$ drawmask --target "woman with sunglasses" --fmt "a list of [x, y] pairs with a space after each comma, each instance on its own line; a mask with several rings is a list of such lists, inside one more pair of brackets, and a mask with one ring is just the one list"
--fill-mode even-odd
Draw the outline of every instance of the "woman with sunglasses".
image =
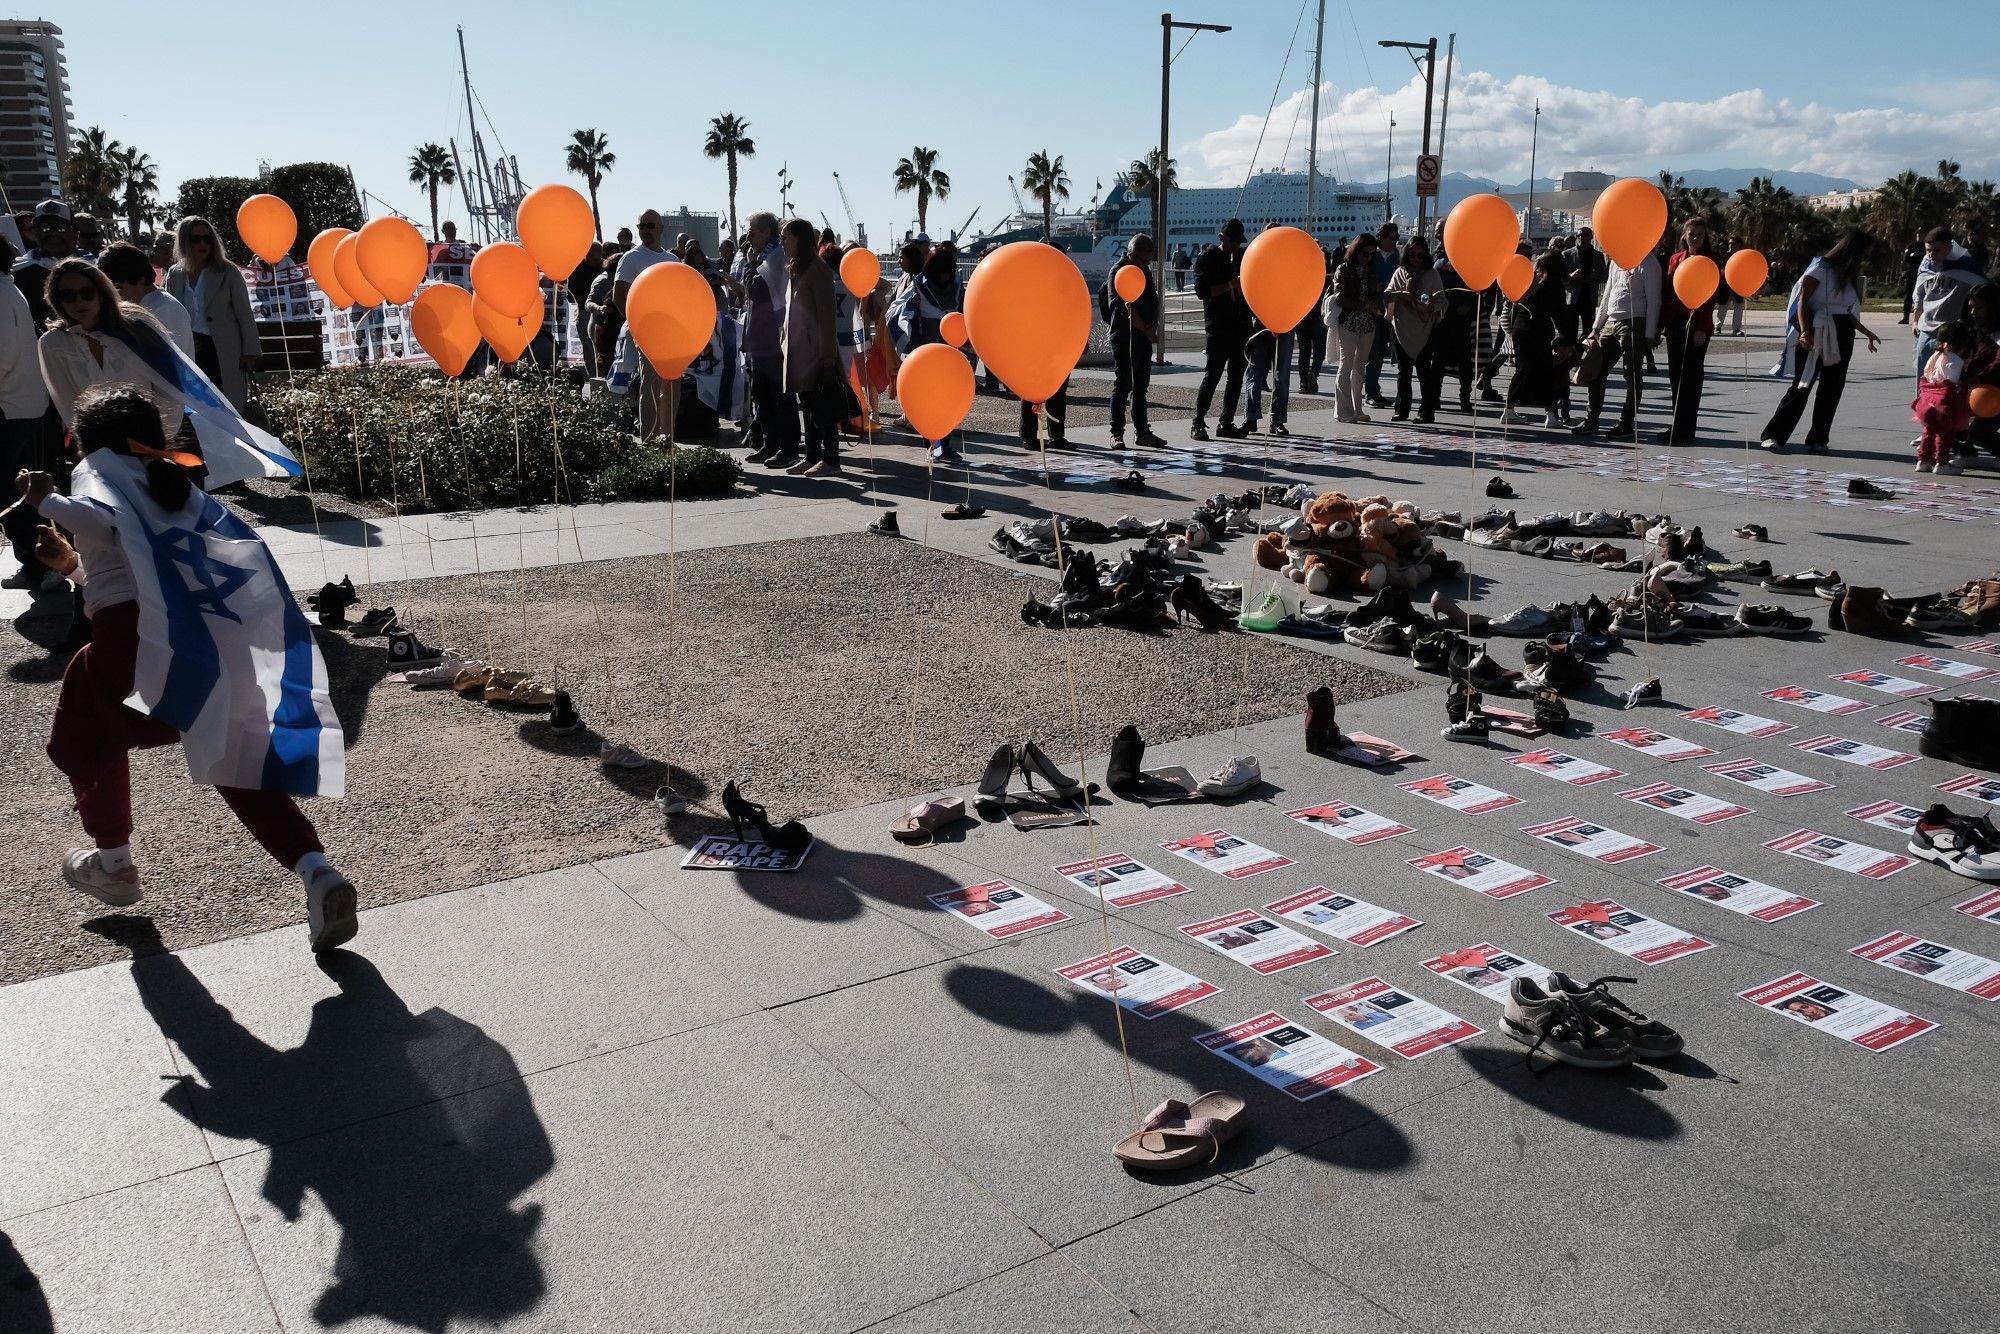
[[240, 413], [248, 403], [248, 374], [257, 368], [261, 343], [242, 271], [223, 252], [215, 229], [201, 216], [184, 217], [176, 228], [176, 262], [167, 274], [166, 290], [189, 310], [197, 350], [196, 363]]

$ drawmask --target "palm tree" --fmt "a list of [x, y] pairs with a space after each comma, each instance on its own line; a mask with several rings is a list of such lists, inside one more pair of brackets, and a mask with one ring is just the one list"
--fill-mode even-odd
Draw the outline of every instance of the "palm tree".
[[[1152, 196], [1161, 175], [1159, 164], [1162, 160], [1160, 150], [1152, 149], [1143, 158], [1132, 160], [1126, 175], [1127, 188], [1136, 196]], [[1177, 176], [1177, 165], [1174, 159], [1167, 157], [1164, 161], [1164, 188], [1169, 194], [1179, 188]]]
[[566, 149], [566, 170], [586, 178], [596, 239], [602, 241], [602, 227], [598, 204], [598, 192], [603, 176], [614, 167], [617, 155], [609, 150], [608, 136], [593, 128], [575, 130]]
[[919, 232], [926, 232], [928, 206], [933, 196], [941, 202], [949, 197], [951, 184], [949, 176], [936, 168], [937, 150], [916, 146], [911, 155], [900, 160], [895, 169], [895, 193], [915, 192], [917, 197], [917, 219]]
[[1874, 211], [1894, 250], [1898, 250], [1925, 229], [1928, 215], [1934, 210], [1933, 196], [1937, 188], [1935, 182], [1906, 169], [1883, 183], [1877, 194]]
[[1053, 214], [1055, 201], [1068, 199], [1070, 182], [1064, 169], [1064, 158], [1059, 155], [1051, 158], [1045, 149], [1030, 155], [1023, 170], [1021, 185], [1042, 206], [1045, 239], [1053, 239]]
[[1937, 163], [1935, 182], [1940, 193], [1955, 200], [1962, 192], [1965, 184], [1960, 175], [1960, 163], [1945, 158]]
[[1775, 186], [1771, 177], [1755, 177], [1738, 193], [1728, 213], [1729, 228], [1737, 243], [1769, 255], [1788, 222], [1794, 198], [1788, 189]]
[[429, 197], [433, 243], [439, 240], [438, 197], [440, 186], [455, 184], [457, 179], [456, 167], [449, 149], [434, 143], [424, 143], [408, 160], [409, 181], [425, 188]]
[[730, 234], [733, 241], [738, 235], [737, 213], [738, 159], [754, 156], [757, 147], [748, 133], [749, 123], [732, 112], [712, 118], [704, 146], [704, 155], [711, 159], [726, 159], [728, 183]]
[[78, 133], [70, 146], [62, 175], [64, 192], [78, 209], [100, 215], [111, 215], [117, 212], [117, 192], [122, 183], [117, 161], [122, 144], [108, 137], [102, 128], [93, 126]]
[[2000, 210], [2000, 199], [1996, 199], [1996, 187], [1993, 181], [1979, 180], [1967, 184], [1953, 212], [1952, 227], [1965, 242], [1988, 246], [1997, 225], [1996, 210]]
[[127, 222], [129, 238], [136, 242], [143, 226], [153, 214], [152, 201], [159, 188], [157, 166], [148, 155], [134, 147], [126, 147], [113, 155], [122, 190], [123, 211]]

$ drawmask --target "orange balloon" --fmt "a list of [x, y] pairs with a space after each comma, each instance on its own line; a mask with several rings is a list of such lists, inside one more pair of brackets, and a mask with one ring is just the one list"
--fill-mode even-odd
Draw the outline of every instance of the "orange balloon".
[[1753, 249], [1739, 249], [1729, 256], [1722, 270], [1730, 288], [1738, 297], [1747, 298], [1760, 291], [1768, 277], [1769, 263], [1762, 253]]
[[357, 234], [356, 261], [363, 274], [389, 304], [401, 305], [409, 302], [423, 281], [429, 260], [428, 248], [418, 230], [405, 219], [389, 216], [368, 221]]
[[537, 266], [526, 250], [517, 243], [503, 242], [486, 246], [475, 256], [469, 269], [473, 289], [493, 311], [520, 320], [539, 318], [543, 304]]
[[356, 252], [359, 234], [351, 234], [338, 242], [334, 248], [334, 270], [341, 285], [352, 298], [350, 305], [370, 308], [383, 304], [383, 294], [370, 283], [359, 267]]
[[1503, 294], [1510, 301], [1519, 302], [1532, 285], [1534, 273], [1533, 263], [1529, 258], [1517, 252], [1504, 263], [1497, 280]]
[[1471, 291], [1482, 292], [1496, 282], [1509, 259], [1515, 257], [1520, 239], [1519, 221], [1512, 208], [1499, 195], [1487, 193], [1468, 196], [1452, 208], [1443, 225], [1444, 249], [1455, 272]]
[[1326, 255], [1311, 235], [1297, 227], [1284, 226], [1265, 229], [1248, 245], [1240, 265], [1240, 283], [1245, 300], [1265, 327], [1277, 335], [1289, 332], [1318, 304], [1324, 292], [1326, 277]]
[[266, 263], [275, 265], [287, 255], [297, 236], [297, 218], [290, 205], [277, 196], [267, 193], [250, 196], [239, 206], [236, 217], [237, 230], [250, 250]]
[[896, 379], [896, 396], [908, 422], [928, 441], [942, 440], [960, 426], [975, 400], [976, 384], [970, 363], [962, 353], [946, 345], [932, 344], [915, 349], [903, 362]]
[[1082, 274], [1065, 253], [1041, 242], [1021, 241], [999, 247], [978, 263], [965, 289], [964, 311], [968, 333], [978, 355], [1017, 396], [1029, 403], [1042, 404], [1063, 387], [1088, 343], [1093, 317], [1091, 298]]
[[321, 289], [333, 307], [345, 309], [357, 303], [339, 279], [335, 266], [334, 251], [338, 243], [355, 234], [348, 228], [328, 228], [319, 233], [310, 244], [307, 256], [308, 269], [314, 281]]
[[1710, 300], [1718, 290], [1721, 272], [1714, 260], [1706, 256], [1694, 255], [1683, 260], [1675, 269], [1672, 280], [1675, 295], [1683, 306], [1692, 311]]
[[650, 266], [633, 282], [626, 301], [627, 323], [646, 360], [658, 374], [668, 379], [679, 379], [691, 362], [708, 348], [716, 331], [717, 307], [713, 290], [700, 273], [686, 264], [661, 262]]
[[863, 297], [871, 293], [880, 282], [881, 268], [878, 257], [865, 249], [857, 247], [847, 252], [841, 259], [838, 272], [842, 283], [850, 294], [856, 297]]
[[1146, 273], [1143, 267], [1136, 263], [1121, 265], [1114, 276], [1114, 290], [1119, 298], [1129, 304], [1138, 301], [1143, 294], [1146, 286]]
[[523, 319], [510, 316], [496, 310], [476, 292], [469, 304], [476, 331], [492, 349], [501, 362], [511, 364], [519, 360], [541, 327], [540, 311], [535, 318]]
[[472, 296], [461, 288], [448, 283], [436, 283], [418, 295], [410, 311], [411, 329], [416, 340], [440, 367], [453, 376], [461, 375], [482, 339], [474, 314]]
[[573, 188], [559, 184], [544, 184], [526, 194], [517, 208], [516, 221], [521, 243], [541, 271], [558, 282], [568, 279], [586, 256], [595, 235], [595, 221], [587, 199]]
[[1981, 418], [1989, 418], [2000, 417], [2000, 389], [1990, 385], [1979, 385], [1972, 388], [1968, 397], [1968, 403], [1972, 413]]
[[958, 310], [945, 313], [940, 322], [940, 333], [945, 342], [955, 348], [961, 348], [967, 340], [968, 333], [964, 314]]
[[1622, 269], [1631, 270], [1638, 268], [1659, 243], [1668, 223], [1668, 207], [1665, 197], [1655, 184], [1638, 178], [1627, 178], [1615, 182], [1601, 193], [1592, 210], [1592, 224], [1598, 245], [1612, 262]]

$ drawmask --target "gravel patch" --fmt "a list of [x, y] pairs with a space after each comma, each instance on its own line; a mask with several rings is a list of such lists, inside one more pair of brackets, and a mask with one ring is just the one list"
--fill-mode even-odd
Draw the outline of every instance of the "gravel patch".
[[[1035, 738], [1066, 767], [1075, 761], [1064, 647], [1073, 649], [1088, 753], [1099, 757], [1127, 721], [1157, 744], [1235, 725], [1300, 712], [1305, 691], [1324, 683], [1343, 701], [1410, 689], [1403, 679], [1264, 637], [1174, 629], [1153, 636], [1102, 628], [1064, 632], [1022, 626], [1017, 611], [1034, 581], [978, 562], [864, 534], [711, 549], [678, 558], [670, 622], [666, 558], [646, 558], [394, 585], [394, 605], [424, 638], [525, 667], [572, 688], [588, 728], [559, 739], [536, 714], [519, 714], [386, 681], [382, 642], [321, 632], [349, 747], [347, 798], [306, 802], [330, 852], [376, 905], [689, 840], [720, 826], [720, 788], [732, 777], [777, 819], [815, 815], [975, 781], [998, 741]], [[17, 833], [0, 850], [0, 983], [123, 959], [123, 952], [77, 925], [94, 914], [55, 874], [61, 853], [80, 838], [65, 783], [41, 752], [63, 664], [33, 642], [56, 643], [67, 626], [65, 598], [45, 599], [0, 646], [10, 681], [0, 693], [1, 785]], [[149, 889], [145, 904], [170, 949], [275, 928], [303, 919], [298, 883], [272, 866], [210, 790], [191, 788], [177, 747], [132, 755], [137, 855]], [[666, 830], [650, 799], [666, 768], [610, 776], [595, 761], [600, 733], [672, 762], [671, 778], [698, 806]]]

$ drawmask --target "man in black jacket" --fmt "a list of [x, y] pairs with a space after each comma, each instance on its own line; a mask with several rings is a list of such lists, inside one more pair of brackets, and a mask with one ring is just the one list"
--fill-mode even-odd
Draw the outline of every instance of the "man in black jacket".
[[1210, 439], [1205, 421], [1218, 381], [1225, 380], [1223, 409], [1216, 434], [1224, 439], [1243, 439], [1248, 432], [1234, 422], [1246, 364], [1246, 345], [1251, 332], [1251, 313], [1240, 291], [1239, 272], [1245, 233], [1242, 221], [1232, 218], [1222, 226], [1217, 244], [1204, 250], [1196, 264], [1196, 295], [1204, 304], [1206, 366], [1198, 390], [1190, 437], [1197, 442]]
[[[1147, 398], [1152, 370], [1152, 351], [1159, 337], [1160, 303], [1150, 273], [1156, 252], [1151, 236], [1141, 233], [1132, 238], [1125, 257], [1106, 278], [1108, 319], [1114, 363], [1114, 380], [1110, 405], [1110, 426], [1113, 443], [1122, 447], [1128, 398], [1138, 447], [1162, 447], [1167, 442], [1149, 429]], [[1139, 297], [1129, 303], [1116, 296], [1116, 285], [1122, 270], [1136, 267], [1145, 285]]]

